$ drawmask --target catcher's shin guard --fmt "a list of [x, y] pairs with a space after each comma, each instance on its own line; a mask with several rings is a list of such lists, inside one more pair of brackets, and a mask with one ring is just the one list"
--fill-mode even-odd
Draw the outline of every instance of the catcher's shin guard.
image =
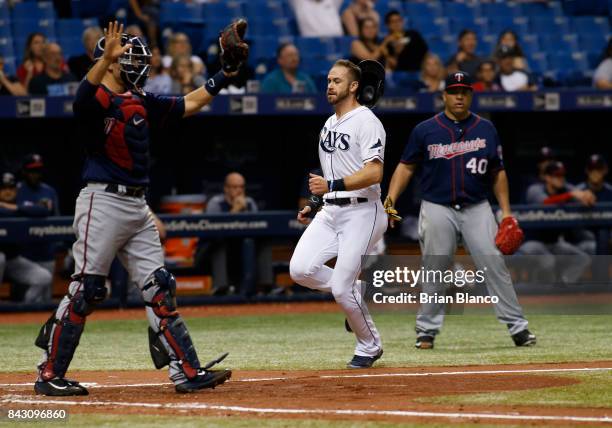
[[176, 283], [174, 277], [166, 270], [162, 268], [155, 271], [153, 281], [143, 288], [144, 293], [152, 292], [153, 296], [149, 301], [145, 301], [146, 306], [150, 307], [154, 315], [149, 328], [149, 337], [151, 356], [155, 365], [159, 369], [173, 361], [177, 361], [180, 368], [188, 379], [192, 379], [197, 376], [200, 363], [194, 346], [186, 326], [176, 309], [175, 300]]
[[56, 377], [63, 378], [73, 357], [85, 325], [86, 318], [93, 310], [95, 305], [104, 299], [106, 292], [104, 276], [95, 275], [85, 275], [80, 282], [72, 282], [71, 289], [74, 294], [68, 294], [60, 305], [65, 307], [59, 318], [55, 317], [59, 310], [51, 316], [42, 327], [36, 340], [35, 344], [46, 351], [46, 358], [39, 366], [39, 375], [42, 381], [48, 381]]

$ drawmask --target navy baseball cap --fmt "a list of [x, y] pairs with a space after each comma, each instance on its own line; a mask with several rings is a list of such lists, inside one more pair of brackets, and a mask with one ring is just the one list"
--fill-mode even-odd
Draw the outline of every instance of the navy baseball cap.
[[16, 180], [15, 175], [10, 172], [5, 172], [1, 174], [0, 179], [0, 187], [4, 188], [7, 187], [15, 187], [16, 185]]
[[501, 45], [497, 50], [495, 54], [495, 56], [499, 59], [508, 58], [512, 58], [518, 56], [518, 52], [516, 48], [509, 46], [505, 45]]
[[564, 176], [566, 172], [565, 168], [563, 163], [559, 161], [551, 161], [545, 166], [544, 170], [544, 174], [547, 175], [560, 176]]
[[43, 160], [41, 155], [34, 153], [35, 154], [30, 154], [26, 155], [23, 161], [23, 169], [26, 170], [39, 170], [43, 168], [44, 166]]
[[589, 158], [587, 162], [586, 169], [588, 170], [599, 169], [603, 169], [608, 167], [607, 162], [603, 156], [599, 154], [592, 154]]
[[470, 75], [466, 72], [462, 71], [459, 71], [454, 73], [449, 74], [445, 80], [445, 90], [458, 87], [462, 87], [472, 89], [473, 80]]

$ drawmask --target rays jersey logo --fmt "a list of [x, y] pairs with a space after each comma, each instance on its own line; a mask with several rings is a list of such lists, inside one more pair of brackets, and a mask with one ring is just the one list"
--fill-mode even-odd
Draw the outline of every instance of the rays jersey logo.
[[334, 131], [328, 131], [326, 127], [324, 127], [321, 132], [320, 139], [320, 146], [322, 150], [328, 153], [333, 153], [337, 149], [344, 151], [349, 150], [350, 146], [350, 135]]

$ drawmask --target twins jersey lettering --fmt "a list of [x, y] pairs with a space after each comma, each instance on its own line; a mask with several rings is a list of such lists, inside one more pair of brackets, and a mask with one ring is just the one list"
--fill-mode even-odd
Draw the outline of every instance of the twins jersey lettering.
[[[353, 174], [363, 168], [364, 163], [376, 159], [384, 163], [384, 152], [386, 140], [386, 135], [383, 125], [370, 109], [364, 106], [360, 106], [337, 119], [335, 114], [328, 119], [321, 131], [319, 141], [319, 157], [324, 176], [326, 180], [340, 179]], [[380, 199], [380, 185], [376, 184], [366, 188], [352, 191], [342, 191], [326, 193], [323, 198], [365, 197], [372, 200]]]
[[486, 199], [491, 188], [491, 173], [503, 169], [502, 148], [496, 129], [491, 122], [473, 113], [467, 118], [461, 121], [455, 121], [449, 118], [443, 112], [417, 125], [412, 132], [401, 159], [402, 163], [416, 163], [422, 166], [422, 198], [427, 201], [444, 205], [476, 203]]

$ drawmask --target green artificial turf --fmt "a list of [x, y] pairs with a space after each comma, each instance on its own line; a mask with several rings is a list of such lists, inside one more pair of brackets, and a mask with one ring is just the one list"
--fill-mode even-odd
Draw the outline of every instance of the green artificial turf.
[[[421, 351], [414, 348], [414, 316], [410, 314], [392, 313], [381, 313], [374, 316], [383, 340], [385, 355], [376, 365], [381, 367], [558, 362], [606, 360], [612, 359], [612, 342], [609, 335], [611, 317], [606, 315], [531, 315], [530, 327], [538, 337], [538, 345], [528, 348], [515, 348], [504, 326], [497, 322], [493, 315], [456, 315], [447, 317], [442, 333], [437, 337], [435, 350]], [[225, 351], [231, 352], [224, 365], [237, 370], [310, 369], [341, 369], [352, 356], [355, 336], [344, 331], [343, 315], [339, 313], [320, 314], [286, 314], [282, 315], [188, 318], [187, 323], [202, 361], [210, 359]], [[147, 324], [144, 319], [88, 322], [71, 367], [75, 370], [152, 369], [147, 342]], [[36, 324], [0, 325], [0, 337], [3, 345], [0, 349], [0, 371], [11, 372], [33, 371], [41, 353], [33, 344], [40, 326]]]

